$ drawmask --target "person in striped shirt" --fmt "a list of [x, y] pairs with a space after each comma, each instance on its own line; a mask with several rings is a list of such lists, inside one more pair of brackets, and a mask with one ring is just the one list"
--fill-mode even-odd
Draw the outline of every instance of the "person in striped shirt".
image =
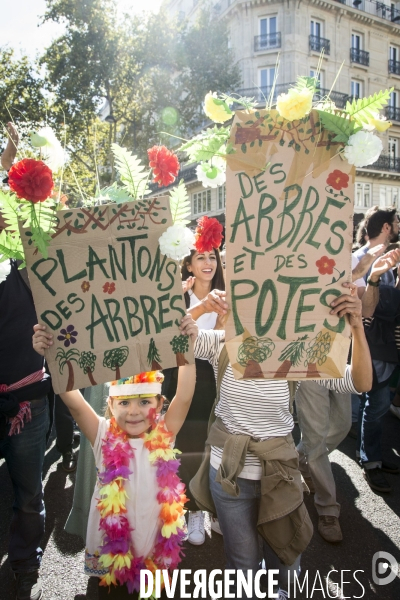
[[[224, 447], [211, 444], [209, 475], [209, 484], [212, 497], [223, 534], [228, 569], [257, 571], [259, 567], [259, 543], [257, 527], [261, 494], [260, 481], [263, 473], [261, 461], [254, 453], [248, 452], [242, 457], [241, 468], [232, 484], [232, 496], [220, 483], [225, 477], [221, 470]], [[213, 439], [213, 431], [220, 426], [229, 436], [248, 436], [251, 441], [261, 442], [285, 438], [290, 448], [294, 448], [291, 432], [293, 428], [293, 419], [289, 409], [289, 388], [287, 380], [266, 379], [246, 380], [235, 380], [232, 368], [228, 363], [221, 382], [219, 400], [215, 409], [216, 420], [211, 428], [208, 440]], [[348, 392], [359, 393], [370, 389], [372, 382], [372, 366], [361, 318], [361, 304], [354, 284], [347, 283], [343, 286], [350, 288], [351, 294], [344, 294], [332, 301], [330, 314], [341, 316], [347, 314], [352, 332], [352, 359], [342, 379], [319, 380], [318, 384], [342, 393]], [[195, 358], [207, 359], [213, 367], [217, 379], [219, 357], [225, 342], [225, 332], [221, 330], [200, 330], [195, 346]], [[279, 569], [279, 598], [287, 598], [288, 576], [299, 570], [300, 556], [295, 557], [291, 564], [283, 564], [274, 549], [263, 540], [263, 555], [267, 568]], [[223, 292], [214, 291], [200, 303], [188, 310], [195, 319], [206, 312], [214, 311], [225, 315], [229, 309]], [[297, 469], [293, 475], [300, 478]]]

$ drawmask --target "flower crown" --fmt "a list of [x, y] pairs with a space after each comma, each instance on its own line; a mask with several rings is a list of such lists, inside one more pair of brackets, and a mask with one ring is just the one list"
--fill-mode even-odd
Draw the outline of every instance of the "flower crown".
[[132, 397], [140, 395], [156, 395], [161, 394], [162, 383], [164, 380], [164, 376], [162, 372], [158, 371], [148, 371], [130, 377], [117, 380], [110, 383], [109, 395], [114, 398], [123, 398]]
[[222, 240], [222, 235], [223, 227], [219, 221], [215, 218], [209, 218], [207, 215], [197, 220], [198, 224], [195, 233], [196, 240], [194, 246], [199, 253], [209, 252], [220, 247]]

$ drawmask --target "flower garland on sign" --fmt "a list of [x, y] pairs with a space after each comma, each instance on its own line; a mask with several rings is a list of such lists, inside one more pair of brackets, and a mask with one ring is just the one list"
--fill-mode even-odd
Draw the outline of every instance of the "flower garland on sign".
[[100, 513], [100, 529], [103, 534], [103, 543], [100, 548], [99, 564], [109, 572], [101, 578], [100, 586], [127, 584], [129, 594], [140, 590], [140, 571], [147, 568], [154, 574], [156, 570], [175, 569], [181, 560], [181, 544], [185, 536], [184, 504], [187, 500], [184, 486], [177, 474], [180, 462], [176, 457], [180, 450], [170, 448], [174, 435], [167, 431], [163, 421], [155, 424], [151, 431], [142, 435], [144, 446], [149, 450], [149, 463], [155, 466], [158, 488], [157, 499], [160, 505], [159, 517], [161, 525], [152, 554], [148, 557], [135, 557], [131, 537], [132, 528], [126, 515], [127, 494], [125, 490], [125, 482], [132, 473], [129, 464], [134, 455], [128, 436], [116, 423], [112, 417], [108, 431], [102, 443], [103, 471], [99, 473], [100, 495], [97, 506]]

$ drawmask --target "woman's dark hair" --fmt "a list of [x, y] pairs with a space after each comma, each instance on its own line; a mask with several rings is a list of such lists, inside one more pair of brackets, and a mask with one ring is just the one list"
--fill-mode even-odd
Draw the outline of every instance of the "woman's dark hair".
[[[211, 290], [215, 289], [225, 291], [225, 283], [223, 266], [222, 265], [219, 250], [214, 248], [215, 256], [216, 254], [217, 267], [213, 278], [211, 282]], [[181, 268], [181, 273], [182, 281], [186, 281], [192, 274], [188, 270], [188, 265], [191, 265], [192, 258], [197, 250], [191, 250], [191, 254], [186, 257], [183, 260]], [[189, 308], [190, 304], [190, 296], [188, 292], [184, 293], [186, 308]]]
[[365, 226], [365, 220], [363, 219], [358, 225], [355, 238], [355, 244], [357, 248], [360, 248], [366, 244], [365, 235], [367, 234]]

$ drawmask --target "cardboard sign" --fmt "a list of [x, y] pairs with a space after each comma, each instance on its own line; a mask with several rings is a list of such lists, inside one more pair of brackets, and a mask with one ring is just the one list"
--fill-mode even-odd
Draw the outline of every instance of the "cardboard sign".
[[340, 285], [351, 280], [351, 257], [353, 202], [355, 169], [338, 155], [341, 145], [332, 142], [333, 134], [321, 130], [317, 110], [300, 121], [289, 122], [280, 117], [276, 110], [251, 113], [237, 112], [229, 138], [236, 152], [228, 155], [226, 234], [227, 245], [226, 264], [228, 283], [228, 299], [231, 309], [226, 328], [227, 349], [236, 378], [284, 378], [295, 379], [343, 376], [348, 355], [350, 330], [347, 319], [329, 315], [329, 303], [347, 290]]
[[46, 260], [29, 243], [31, 231], [20, 229], [38, 319], [53, 335], [54, 345], [45, 353], [56, 393], [83, 387], [87, 387], [146, 371], [182, 365], [194, 361], [188, 337], [180, 335], [178, 328], [181, 318], [186, 314], [178, 263], [161, 254], [157, 240], [171, 223], [168, 197], [158, 197], [135, 202], [61, 211], [57, 213], [58, 225], [49, 247]]

